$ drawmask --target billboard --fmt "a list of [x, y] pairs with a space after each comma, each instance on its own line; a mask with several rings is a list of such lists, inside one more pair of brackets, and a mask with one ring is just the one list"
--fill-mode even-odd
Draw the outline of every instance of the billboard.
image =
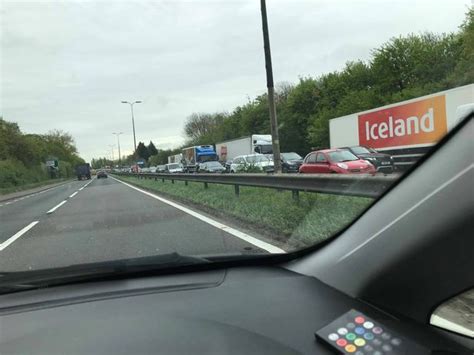
[[447, 130], [446, 100], [445, 95], [439, 95], [417, 101], [390, 107], [358, 115], [358, 123], [359, 145], [369, 146], [373, 148], [383, 148], [405, 146], [410, 146], [435, 143], [446, 134]]

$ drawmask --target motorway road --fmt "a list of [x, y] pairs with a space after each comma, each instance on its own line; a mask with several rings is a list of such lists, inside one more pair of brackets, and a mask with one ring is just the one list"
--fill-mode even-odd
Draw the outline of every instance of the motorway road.
[[87, 181], [75, 181], [16, 200], [0, 203], [0, 272], [42, 269], [84, 263], [155, 255], [176, 252], [185, 255], [210, 255], [230, 253], [268, 252], [275, 253], [284, 251], [248, 234], [223, 224], [196, 211], [163, 199], [110, 177], [106, 179], [94, 179]]

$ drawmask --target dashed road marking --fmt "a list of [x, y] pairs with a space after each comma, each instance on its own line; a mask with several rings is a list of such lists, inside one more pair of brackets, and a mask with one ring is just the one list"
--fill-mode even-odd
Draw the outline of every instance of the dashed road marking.
[[0, 251], [4, 250], [7, 247], [20, 237], [27, 232], [36, 225], [40, 221], [34, 221], [19, 231], [14, 235], [1, 244], [0, 242]]
[[77, 196], [78, 191], [75, 192], [69, 196], [69, 198], [73, 198], [76, 194]]
[[50, 214], [57, 210], [57, 209], [63, 205], [68, 201], [66, 200], [64, 200], [57, 205], [48, 211], [47, 210], [47, 214]]

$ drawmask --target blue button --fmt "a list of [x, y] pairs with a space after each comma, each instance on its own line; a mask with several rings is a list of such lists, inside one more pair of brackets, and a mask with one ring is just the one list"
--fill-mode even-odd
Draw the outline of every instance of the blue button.
[[365, 329], [362, 327], [356, 327], [355, 329], [355, 333], [360, 335], [365, 333]]
[[374, 339], [374, 335], [371, 333], [368, 332], [363, 335], [363, 336], [366, 340], [370, 340]]

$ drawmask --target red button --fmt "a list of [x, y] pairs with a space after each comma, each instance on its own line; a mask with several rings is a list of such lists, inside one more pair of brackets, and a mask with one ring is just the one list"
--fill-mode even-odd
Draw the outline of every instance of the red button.
[[365, 321], [364, 317], [359, 316], [355, 318], [355, 322], [358, 324], [361, 324], [365, 322]]
[[345, 347], [343, 346], [347, 345], [347, 341], [344, 339], [338, 339], [336, 342], [336, 344], [342, 347]]

